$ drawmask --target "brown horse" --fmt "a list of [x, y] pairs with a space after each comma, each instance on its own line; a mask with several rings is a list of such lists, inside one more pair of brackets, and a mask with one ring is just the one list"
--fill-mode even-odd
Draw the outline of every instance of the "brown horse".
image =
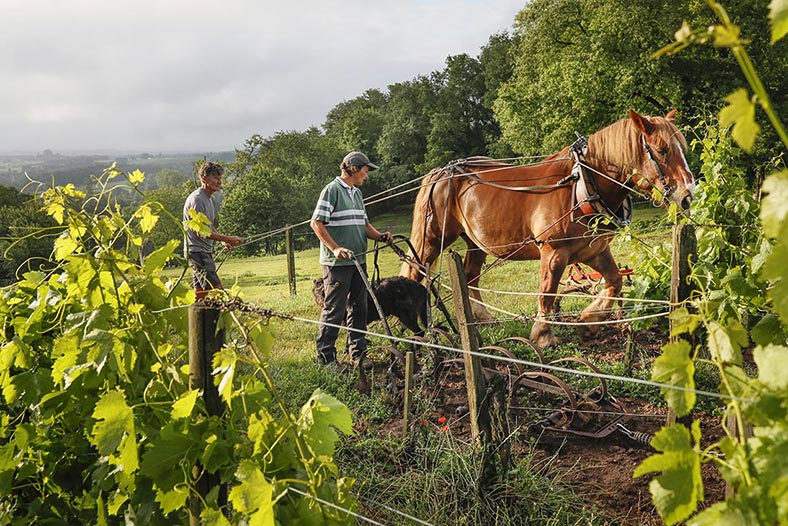
[[[602, 215], [615, 223], [628, 222], [629, 192], [635, 188], [671, 199], [686, 211], [692, 202], [695, 183], [685, 158], [686, 140], [674, 124], [675, 110], [663, 118], [642, 116], [630, 110], [630, 116], [607, 127], [546, 158], [542, 163], [528, 165], [512, 165], [479, 157], [451, 163], [426, 175], [415, 203], [411, 240], [419, 260], [426, 265], [436, 260], [441, 250], [462, 236], [468, 246], [464, 266], [469, 284], [477, 286], [481, 268], [487, 255], [510, 260], [541, 260], [539, 310], [530, 338], [543, 347], [558, 342], [544, 318], [552, 312], [559, 282], [567, 265], [578, 262], [588, 265], [604, 277], [605, 285], [597, 298], [581, 314], [580, 321], [600, 321], [606, 318], [622, 285], [621, 274], [608, 246], [616, 229], [599, 230], [593, 226]], [[472, 289], [473, 313], [478, 320], [491, 320], [478, 291]], [[419, 270], [405, 263], [400, 274], [418, 280]], [[594, 334], [596, 326], [591, 325], [587, 331]]]

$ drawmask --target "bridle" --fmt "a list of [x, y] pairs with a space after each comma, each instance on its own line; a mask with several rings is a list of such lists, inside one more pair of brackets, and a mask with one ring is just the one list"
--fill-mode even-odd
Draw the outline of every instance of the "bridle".
[[[658, 175], [661, 184], [663, 188], [663, 198], [668, 199], [676, 189], [675, 187], [669, 185], [666, 177], [650, 146], [646, 140], [645, 135], [641, 134], [641, 143], [648, 157], [653, 164]], [[636, 185], [640, 186], [639, 181], [635, 181]], [[635, 178], [633, 175], [633, 181]]]

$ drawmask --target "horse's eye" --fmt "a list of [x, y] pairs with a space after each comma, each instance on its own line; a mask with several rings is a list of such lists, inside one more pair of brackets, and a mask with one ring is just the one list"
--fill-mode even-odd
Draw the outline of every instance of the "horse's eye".
[[666, 146], [665, 146], [658, 148], [658, 150], [657, 151], [659, 155], [664, 157], [668, 152], [668, 147]]

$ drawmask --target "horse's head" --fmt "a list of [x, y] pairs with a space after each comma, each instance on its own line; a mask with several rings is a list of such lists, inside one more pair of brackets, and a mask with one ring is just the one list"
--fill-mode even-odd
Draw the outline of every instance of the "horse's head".
[[685, 139], [674, 123], [675, 110], [671, 110], [665, 117], [647, 117], [630, 110], [630, 121], [639, 132], [639, 166], [633, 177], [633, 181], [637, 187], [649, 192], [656, 187], [663, 195], [665, 199], [670, 199], [684, 210], [688, 210], [694, 197], [695, 183], [693, 175], [686, 160], [685, 154], [687, 147]]

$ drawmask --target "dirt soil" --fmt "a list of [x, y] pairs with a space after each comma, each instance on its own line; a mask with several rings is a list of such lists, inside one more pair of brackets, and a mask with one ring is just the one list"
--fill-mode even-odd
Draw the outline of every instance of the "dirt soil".
[[[639, 525], [648, 526], [662, 524], [652, 503], [648, 487], [653, 476], [649, 475], [634, 479], [632, 475], [636, 467], [648, 456], [655, 452], [651, 447], [635, 441], [616, 430], [602, 439], [563, 434], [536, 441], [535, 461], [550, 468], [545, 471], [547, 475], [558, 479], [578, 495], [589, 509], [594, 508], [610, 520], [610, 524]], [[429, 420], [460, 441], [470, 441], [464, 373], [458, 364], [443, 375], [441, 392], [435, 394], [435, 409]], [[608, 392], [631, 416], [624, 423], [628, 430], [653, 436], [666, 422], [665, 409], [635, 398], [618, 397], [612, 392]], [[619, 329], [604, 329], [592, 344], [582, 349], [582, 355], [609, 362], [625, 360], [626, 337]], [[531, 413], [518, 418], [516, 410], [512, 407], [510, 425], [518, 438], [511, 444], [514, 461], [531, 451], [536, 438], [528, 425], [538, 419]], [[650, 362], [657, 356], [666, 336], [655, 329], [636, 332], [633, 336], [638, 355], [632, 367], [650, 367]], [[704, 480], [705, 506], [724, 500], [725, 484], [713, 466], [704, 464], [702, 471]], [[693, 413], [693, 418], [700, 419], [705, 443], [715, 441], [723, 434], [719, 418]], [[574, 420], [570, 428], [599, 430], [615, 416], [607, 415], [593, 417], [585, 426]], [[554, 407], [544, 395], [528, 399], [531, 405], [542, 403], [547, 407]], [[397, 433], [401, 428], [401, 419], [391, 423], [389, 431]]]

